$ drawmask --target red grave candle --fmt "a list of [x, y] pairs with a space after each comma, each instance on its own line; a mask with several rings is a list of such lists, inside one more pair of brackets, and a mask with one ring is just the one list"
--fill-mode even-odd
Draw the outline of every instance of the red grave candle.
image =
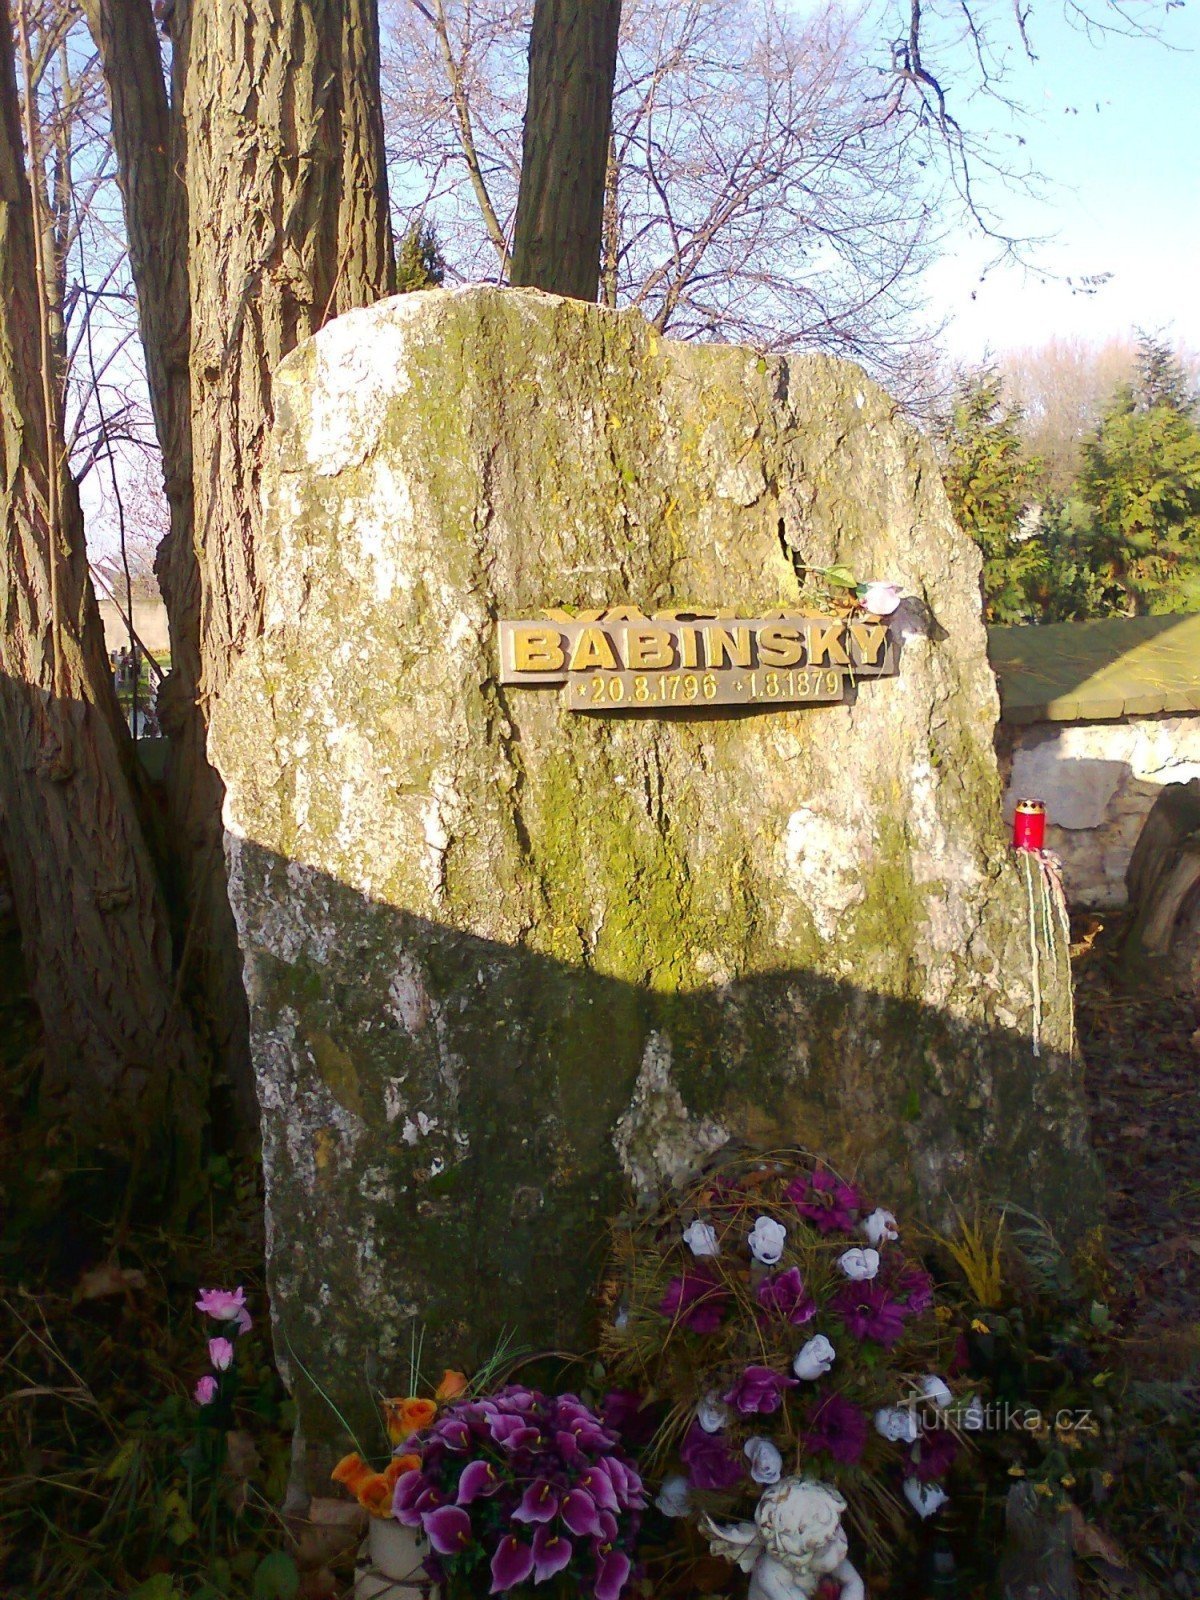
[[1013, 820], [1013, 848], [1039, 853], [1045, 847], [1046, 814], [1044, 802], [1038, 800], [1023, 800], [1016, 805]]

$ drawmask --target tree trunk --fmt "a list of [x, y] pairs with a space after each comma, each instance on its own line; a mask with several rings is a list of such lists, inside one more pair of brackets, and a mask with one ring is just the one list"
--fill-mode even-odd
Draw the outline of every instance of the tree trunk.
[[[219, 822], [224, 790], [206, 754], [206, 720], [200, 709], [201, 576], [194, 537], [188, 252], [188, 205], [181, 124], [169, 101], [152, 11], [142, 0], [84, 0], [85, 15], [100, 58], [110, 104], [112, 131], [153, 414], [171, 523], [157, 556], [156, 569], [169, 618], [173, 667], [159, 695], [160, 721], [170, 745], [165, 777], [184, 991], [234, 1092], [236, 1126], [252, 1138], [258, 1119], [248, 1049], [248, 1020], [236, 931], [228, 902]], [[178, 7], [174, 21], [177, 103], [186, 59], [186, 18]]]
[[338, 243], [338, 283], [336, 305], [337, 312], [368, 305], [395, 291], [395, 254], [388, 197], [380, 75], [380, 45], [377, 0], [344, 0], [341, 73], [342, 113], [342, 161]]
[[130, 1155], [165, 1116], [195, 1151], [201, 1125], [200, 1069], [194, 1041], [174, 991], [172, 954], [165, 906], [135, 801], [133, 752], [111, 686], [100, 621], [88, 575], [79, 501], [65, 463], [56, 383], [44, 382], [50, 346], [38, 300], [33, 216], [24, 168], [8, 0], [0, 0], [0, 508], [4, 537], [0, 555], [0, 722], [5, 758], [0, 765], [0, 838], [9, 867], [28, 968], [45, 1029], [44, 1095], [69, 1117], [84, 1144]]
[[159, 703], [171, 746], [167, 777], [173, 836], [183, 861], [188, 915], [185, 951], [215, 1048], [236, 1090], [244, 1124], [254, 1108], [240, 954], [226, 892], [221, 825], [222, 786], [206, 758], [207, 713], [235, 658], [259, 630], [260, 600], [256, 563], [259, 468], [272, 418], [271, 379], [277, 362], [335, 312], [375, 301], [394, 288], [394, 256], [386, 187], [376, 0], [282, 0], [266, 7], [228, 0], [178, 0], [171, 12], [176, 114], [168, 103], [150, 11], [143, 0], [85, 0], [108, 86], [142, 332], [171, 509], [171, 530], [156, 563], [171, 625], [173, 670]]
[[592, 302], [598, 296], [606, 166], [608, 157], [621, 5], [620, 0], [536, 0], [529, 49], [529, 72], [522, 166], [515, 225], [511, 281]]

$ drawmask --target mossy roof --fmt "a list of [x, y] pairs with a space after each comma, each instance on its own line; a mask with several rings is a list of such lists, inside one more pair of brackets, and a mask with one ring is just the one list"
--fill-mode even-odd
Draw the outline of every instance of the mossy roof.
[[1020, 724], [1041, 721], [1091, 721], [1174, 712], [1200, 711], [1200, 614], [1109, 619], [1030, 626], [993, 626], [988, 629], [991, 664], [998, 677], [1003, 721]]

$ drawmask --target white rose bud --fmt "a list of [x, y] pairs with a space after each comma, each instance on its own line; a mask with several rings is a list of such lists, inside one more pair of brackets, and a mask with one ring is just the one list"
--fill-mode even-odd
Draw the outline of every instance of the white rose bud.
[[728, 1408], [720, 1402], [715, 1393], [709, 1393], [698, 1405], [696, 1415], [699, 1425], [706, 1433], [714, 1434], [725, 1428], [729, 1415]]
[[909, 1478], [904, 1481], [903, 1491], [907, 1500], [922, 1519], [930, 1517], [948, 1503], [949, 1497], [942, 1487], [936, 1484], [924, 1484], [915, 1478]]
[[787, 1231], [784, 1226], [767, 1216], [759, 1216], [748, 1238], [749, 1248], [754, 1258], [766, 1266], [776, 1265], [781, 1259]]
[[880, 1265], [880, 1257], [878, 1251], [872, 1248], [862, 1249], [855, 1247], [846, 1251], [838, 1260], [838, 1265], [846, 1276], [854, 1281], [865, 1281], [877, 1277]]
[[793, 1373], [802, 1380], [813, 1381], [828, 1373], [836, 1357], [835, 1348], [825, 1336], [819, 1334], [808, 1340], [795, 1357], [793, 1363]]
[[867, 612], [880, 616], [892, 615], [900, 604], [901, 594], [899, 587], [891, 583], [879, 581], [869, 581], [862, 587], [861, 604]]
[[953, 1397], [951, 1390], [942, 1378], [935, 1375], [926, 1375], [921, 1382], [921, 1390], [924, 1397], [937, 1407], [943, 1409], [947, 1407], [952, 1403]]
[[898, 1240], [899, 1235], [895, 1217], [891, 1212], [878, 1207], [864, 1219], [860, 1226], [872, 1247], [878, 1248], [881, 1243]]
[[913, 1411], [904, 1407], [886, 1407], [876, 1411], [874, 1421], [876, 1431], [883, 1437], [892, 1442], [913, 1443], [921, 1430]]
[[961, 1414], [961, 1427], [967, 1431], [981, 1431], [985, 1424], [985, 1415], [983, 1406], [978, 1396], [972, 1396]]
[[756, 1436], [749, 1439], [744, 1446], [744, 1452], [750, 1464], [751, 1477], [757, 1484], [770, 1485], [778, 1482], [782, 1472], [782, 1456], [774, 1444], [768, 1439]]
[[695, 1257], [714, 1257], [720, 1254], [720, 1248], [715, 1230], [710, 1223], [698, 1219], [693, 1221], [683, 1233], [683, 1239]]
[[689, 1481], [685, 1476], [677, 1475], [666, 1478], [654, 1503], [664, 1515], [673, 1518], [680, 1518], [688, 1516], [691, 1510]]

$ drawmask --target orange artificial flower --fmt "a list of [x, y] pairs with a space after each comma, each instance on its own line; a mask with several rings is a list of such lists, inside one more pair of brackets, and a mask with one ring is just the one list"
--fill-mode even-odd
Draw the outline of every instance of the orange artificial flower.
[[351, 1453], [341, 1458], [331, 1473], [332, 1480], [346, 1487], [357, 1496], [359, 1492], [359, 1486], [374, 1474], [373, 1470], [358, 1453]]
[[371, 1516], [382, 1517], [391, 1516], [392, 1488], [384, 1473], [374, 1473], [358, 1488], [357, 1495], [360, 1504]]
[[457, 1399], [466, 1393], [468, 1386], [468, 1379], [461, 1371], [446, 1369], [443, 1374], [442, 1380], [435, 1391], [435, 1399], [443, 1403]]
[[436, 1401], [412, 1397], [383, 1400], [383, 1406], [389, 1440], [393, 1445], [401, 1443], [414, 1433], [429, 1426], [436, 1418], [438, 1407]]
[[420, 1468], [420, 1457], [416, 1454], [406, 1454], [392, 1458], [384, 1472], [390, 1488], [394, 1488], [396, 1482], [400, 1476], [409, 1471]]

